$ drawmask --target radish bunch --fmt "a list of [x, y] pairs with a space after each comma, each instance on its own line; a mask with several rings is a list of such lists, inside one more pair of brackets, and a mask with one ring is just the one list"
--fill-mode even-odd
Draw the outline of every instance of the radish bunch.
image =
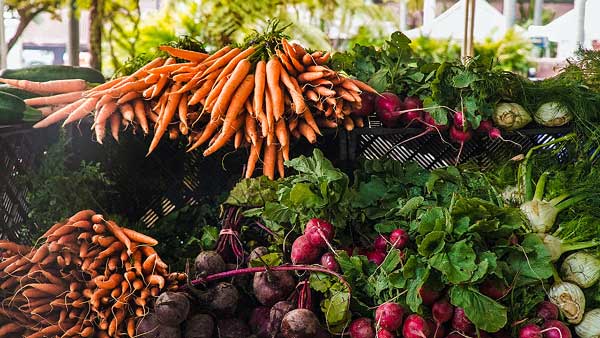
[[322, 249], [328, 246], [331, 247], [330, 242], [333, 239], [334, 233], [333, 225], [325, 220], [314, 218], [307, 222], [304, 233], [295, 240], [292, 245], [291, 256], [291, 260], [293, 264], [311, 264], [317, 262], [321, 256], [320, 257]]

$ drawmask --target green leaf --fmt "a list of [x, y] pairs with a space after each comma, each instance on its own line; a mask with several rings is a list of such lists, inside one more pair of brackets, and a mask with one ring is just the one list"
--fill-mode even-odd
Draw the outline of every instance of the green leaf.
[[496, 254], [488, 251], [482, 253], [478, 256], [479, 260], [478, 264], [477, 269], [474, 273], [470, 281], [471, 283], [475, 283], [481, 280], [490, 272], [495, 270], [497, 265], [497, 258]]
[[418, 247], [418, 252], [423, 256], [428, 257], [432, 255], [440, 252], [444, 247], [445, 243], [444, 238], [446, 234], [444, 231], [432, 231], [424, 237]]
[[468, 319], [479, 329], [489, 332], [497, 332], [507, 324], [507, 308], [490, 298], [482, 294], [470, 287], [464, 286], [453, 286], [450, 291], [451, 303], [455, 306], [463, 308]]
[[435, 207], [430, 209], [421, 215], [418, 231], [421, 235], [425, 235], [433, 231], [439, 231], [445, 229], [445, 221], [446, 223], [444, 212], [441, 207]]
[[452, 79], [453, 86], [456, 88], [465, 88], [470, 86], [474, 81], [478, 80], [478, 76], [475, 74], [467, 70], [464, 70], [459, 73], [455, 75]]
[[270, 180], [265, 176], [261, 176], [261, 177], [249, 179], [245, 179], [239, 182], [232, 190], [224, 203], [228, 205], [250, 207], [252, 206], [257, 207], [262, 206], [267, 202], [271, 202], [277, 199], [276, 195], [277, 183], [278, 182]]
[[424, 202], [425, 198], [421, 196], [417, 196], [411, 198], [403, 204], [397, 214], [400, 216], [406, 217], [418, 209], [421, 205]]
[[349, 309], [350, 305], [350, 293], [342, 291], [338, 291], [336, 292], [331, 292], [329, 296], [322, 301], [321, 308], [322, 311], [325, 316], [326, 321], [328, 325], [334, 326], [346, 323], [350, 318], [350, 313]]
[[519, 247], [515, 248], [508, 256], [505, 260], [508, 262], [511, 274], [517, 279], [516, 285], [519, 286], [526, 284], [543, 280], [552, 276], [554, 267], [551, 260], [551, 256], [540, 238], [535, 234], [527, 234]]
[[454, 284], [458, 284], [468, 281], [472, 276], [473, 272], [477, 269], [477, 265], [475, 263], [476, 255], [470, 244], [467, 244], [466, 240], [463, 240], [452, 245], [449, 251], [436, 254], [429, 259], [431, 266], [444, 274], [448, 281]]
[[275, 253], [270, 253], [262, 256], [256, 259], [250, 261], [249, 263], [251, 267], [274, 266], [278, 266], [282, 264], [283, 262], [283, 257], [281, 253], [279, 253], [273, 252]]
[[382, 68], [379, 70], [374, 74], [373, 74], [368, 82], [369, 85], [379, 92], [382, 92], [386, 90], [388, 86], [388, 81], [387, 77], [388, 73], [388, 69], [386, 68]]
[[370, 181], [365, 183], [361, 182], [358, 189], [356, 198], [352, 200], [352, 206], [358, 208], [364, 208], [376, 204], [376, 202], [384, 196], [388, 189], [388, 188], [382, 178], [377, 177], [373, 177]]
[[401, 251], [397, 249], [391, 249], [388, 253], [386, 257], [380, 266], [381, 270], [387, 273], [390, 273], [396, 269], [401, 260]]
[[200, 244], [203, 250], [212, 250], [215, 246], [217, 242], [219, 235], [219, 230], [217, 227], [211, 226], [204, 226], [202, 229], [202, 235], [200, 239]]
[[328, 292], [332, 285], [333, 284], [331, 279], [329, 275], [323, 273], [317, 272], [313, 272], [309, 275], [310, 287], [313, 289], [319, 292], [324, 293]]
[[325, 204], [322, 198], [311, 190], [311, 185], [307, 183], [296, 183], [292, 188], [290, 192], [289, 197], [291, 203], [296, 206], [302, 206], [306, 208], [312, 208], [321, 207]]
[[414, 278], [408, 280], [407, 287], [407, 292], [406, 301], [410, 308], [414, 312], [420, 312], [419, 308], [422, 303], [422, 299], [420, 295], [419, 291], [428, 279], [430, 272], [430, 268], [419, 265], [415, 271], [416, 274]]
[[295, 212], [284, 205], [278, 203], [268, 202], [265, 206], [263, 214], [263, 217], [272, 221], [281, 223], [285, 222], [294, 223], [297, 216]]

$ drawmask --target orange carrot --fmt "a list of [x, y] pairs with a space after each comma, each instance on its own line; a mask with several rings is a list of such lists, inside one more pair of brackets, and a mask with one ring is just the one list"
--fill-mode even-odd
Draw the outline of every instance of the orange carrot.
[[220, 81], [215, 83], [213, 88], [210, 91], [207, 97], [206, 98], [205, 103], [203, 108], [203, 112], [206, 111], [211, 111], [215, 102], [220, 94], [221, 94], [223, 88], [228, 81], [228, 79], [223, 79]]
[[33, 128], [44, 128], [56, 123], [68, 117], [70, 113], [77, 109], [81, 105], [87, 100], [85, 99], [80, 99], [56, 111], [42, 120], [33, 125]]
[[241, 50], [238, 48], [233, 48], [224, 55], [223, 56], [218, 58], [213, 64], [204, 71], [202, 77], [204, 77], [210, 73], [217, 70], [222, 67], [223, 67], [229, 63], [233, 58], [239, 54], [240, 54]]
[[128, 103], [123, 103], [125, 104], [121, 104], [119, 108], [122, 115], [125, 120], [129, 122], [133, 122], [135, 117], [134, 109], [132, 105]]
[[82, 119], [91, 113], [99, 98], [86, 98], [74, 111], [70, 112], [66, 119], [63, 123], [63, 127], [71, 123]]
[[145, 104], [143, 100], [135, 100], [134, 103], [134, 111], [135, 117], [138, 122], [144, 133], [144, 134], [148, 134], [149, 130], [145, 109], [146, 110]]
[[320, 135], [322, 135], [318, 127], [310, 110], [308, 109], [304, 111], [303, 117], [306, 122], [313, 130], [315, 132]]
[[247, 163], [245, 178], [251, 178], [252, 176], [257, 162], [260, 157], [261, 150], [263, 142], [263, 138], [260, 138], [254, 145], [253, 143], [250, 149], [250, 152]]
[[361, 81], [353, 79], [347, 79], [352, 82], [356, 85], [356, 86], [360, 88], [360, 90], [369, 92], [375, 94], [379, 95], [379, 93], [373, 88]]
[[110, 124], [111, 134], [118, 143], [119, 139], [119, 131], [121, 119], [121, 117], [120, 113], [116, 112], [117, 113], [112, 114], [110, 118]]
[[263, 175], [267, 176], [269, 179], [273, 180], [275, 177], [275, 170], [277, 155], [277, 149], [275, 143], [271, 144], [267, 144], [264, 154], [263, 159]]
[[250, 56], [255, 52], [255, 48], [251, 47], [249, 47], [234, 57], [223, 69], [218, 75], [219, 76], [215, 79], [218, 81], [223, 78], [232, 73], [236, 67], [239, 62], [246, 58]]
[[[153, 138], [148, 151], [147, 156], [155, 149], [159, 142], [162, 137], [166, 131], [168, 125], [172, 119], [179, 104], [181, 98], [181, 94], [176, 94], [174, 95], [169, 95], [167, 101], [164, 111], [158, 124]], [[179, 82], [173, 85], [173, 90], [176, 91], [180, 86]]]
[[200, 102], [200, 100], [206, 97], [211, 90], [212, 86], [214, 85], [216, 81], [214, 79], [210, 79], [205, 81], [200, 88], [196, 90], [190, 99], [188, 103], [189, 106], [194, 105]]
[[277, 166], [279, 177], [284, 178], [285, 176], [284, 162], [284, 158], [282, 150], [283, 149], [279, 149], [277, 152]]
[[286, 147], [289, 143], [289, 136], [285, 120], [282, 119], [277, 122], [275, 130], [276, 136], [279, 143], [281, 147]]
[[316, 136], [315, 132], [312, 127], [303, 121], [300, 121], [299, 126], [298, 124], [298, 129], [302, 136], [303, 136], [311, 143], [316, 143]]
[[264, 114], [263, 103], [264, 103], [266, 79], [266, 65], [265, 61], [261, 60], [256, 64], [255, 75], [255, 84], [253, 100], [253, 108], [255, 115]]
[[43, 95], [47, 94], [70, 93], [85, 90], [87, 85], [85, 80], [78, 79], [56, 80], [44, 82], [37, 82], [25, 80], [5, 79], [0, 77], [0, 81], [12, 86], [35, 93]]
[[224, 46], [219, 50], [211, 55], [206, 59], [202, 62], [205, 64], [218, 59], [223, 56], [227, 53], [232, 49], [230, 46]]
[[188, 104], [188, 94], [186, 93], [181, 96], [178, 106], [177, 110], [178, 112], [178, 117], [180, 121], [184, 126], [187, 130], [188, 126], [187, 122]]
[[335, 90], [332, 90], [325, 87], [319, 86], [318, 86], [314, 88], [314, 91], [319, 95], [323, 97], [327, 97], [334, 96], [337, 94]]
[[148, 245], [153, 246], [158, 244], [157, 240], [151, 237], [130, 229], [126, 228], [121, 228], [121, 229], [126, 236], [132, 241], [146, 245]]
[[220, 125], [224, 122], [220, 119], [216, 121], [210, 121], [205, 127], [203, 131], [201, 136], [196, 141], [187, 151], [188, 152], [189, 152], [199, 147], [210, 139], [214, 134], [217, 130]]
[[108, 279], [103, 275], [97, 276], [99, 277], [94, 278], [94, 282], [98, 288], [103, 289], [108, 289], [112, 291], [114, 289], [118, 286], [119, 286], [122, 280], [123, 280], [123, 276], [122, 274], [114, 273]]
[[140, 92], [136, 91], [132, 91], [120, 97], [117, 101], [117, 103], [120, 105], [129, 102], [142, 96]]
[[142, 270], [144, 274], [145, 275], [149, 275], [153, 274], [155, 268], [155, 264], [157, 256], [156, 254], [152, 254], [145, 259], [142, 265]]
[[271, 99], [271, 96], [268, 90], [265, 93], [265, 108], [266, 112], [267, 130], [267, 145], [270, 145], [273, 141], [271, 137], [274, 133], [275, 123], [275, 121], [273, 113], [273, 107]]
[[318, 72], [305, 72], [301, 74], [297, 77], [298, 81], [303, 82], [307, 82], [314, 81], [316, 80], [324, 77], [325, 73], [320, 71], [316, 71]]
[[33, 98], [23, 100], [27, 105], [32, 106], [40, 106], [61, 104], [68, 103], [78, 100], [82, 98], [84, 93], [83, 91], [75, 91], [77, 92], [72, 92], [50, 96], [44, 96]]
[[117, 224], [110, 220], [105, 222], [106, 225], [108, 230], [120, 241], [124, 244], [127, 249], [128, 254], [132, 255], [132, 249], [133, 247], [131, 242], [129, 238], [124, 232]]
[[163, 288], [165, 284], [165, 278], [159, 275], [149, 275], [146, 280], [149, 286], [150, 285], [156, 285], [161, 289]]
[[27, 287], [31, 287], [31, 288], [42, 292], [48, 295], [56, 296], [64, 292], [66, 290], [60, 285], [59, 285], [48, 283], [30, 283], [32, 284], [27, 284]]
[[244, 125], [245, 125], [246, 132], [248, 135], [252, 144], [256, 144], [258, 141], [259, 137], [257, 129], [256, 119], [249, 114], [246, 114], [245, 121]]
[[241, 128], [237, 130], [234, 137], [234, 149], [239, 149], [241, 146], [243, 141], [244, 135], [244, 130]]
[[308, 108], [306, 105], [304, 98], [301, 93], [301, 89], [295, 79], [290, 77], [285, 71], [281, 71], [281, 78], [282, 82], [289, 92], [293, 102], [296, 114], [300, 115], [304, 113]]
[[268, 90], [270, 95], [273, 115], [275, 121], [279, 120], [283, 115], [284, 102], [283, 97], [283, 93], [281, 88], [279, 84], [281, 69], [281, 65], [276, 58], [272, 58], [267, 62], [266, 69], [266, 82]]
[[116, 101], [113, 100], [104, 105], [96, 115], [95, 118], [95, 123], [99, 123], [101, 121], [106, 121], [116, 110], [118, 106], [117, 107]]
[[223, 147], [234, 135], [244, 122], [244, 115], [239, 115], [235, 120], [229, 123], [227, 127], [224, 125], [222, 129], [221, 133], [219, 133], [214, 143], [209, 146], [203, 153], [204, 157], [208, 156]]
[[276, 50], [276, 54], [283, 67], [281, 68], [286, 71], [293, 76], [297, 76], [297, 72], [295, 68], [291, 62], [288, 57], [284, 52], [280, 50]]
[[[228, 110], [227, 107], [233, 99], [237, 100], [238, 97], [232, 98], [236, 92], [236, 90], [245, 80], [246, 76], [250, 70], [251, 64], [247, 59], [243, 59], [237, 65], [221, 91], [211, 112], [211, 120], [217, 120]], [[246, 99], [245, 97], [241, 102], [242, 106]]]
[[223, 128], [228, 128], [229, 124], [233, 122], [244, 108], [244, 105], [251, 93], [254, 87], [254, 74], [249, 74], [244, 78], [242, 82], [236, 90], [226, 112]]
[[178, 58], [190, 61], [196, 62], [200, 62], [204, 60], [209, 56], [208, 54], [199, 52], [182, 49], [169, 46], [160, 46], [159, 49], [168, 53], [172, 56]]

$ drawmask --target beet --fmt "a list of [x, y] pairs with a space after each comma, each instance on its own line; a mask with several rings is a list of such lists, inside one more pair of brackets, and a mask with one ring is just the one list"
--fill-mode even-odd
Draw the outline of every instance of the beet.
[[362, 317], [355, 320], [350, 324], [349, 331], [351, 338], [375, 338], [375, 332], [370, 319]]
[[167, 291], [159, 295], [155, 302], [154, 309], [157, 320], [163, 325], [175, 327], [182, 323], [189, 314], [190, 306], [189, 300], [186, 294]]
[[377, 331], [376, 338], [396, 338], [395, 334], [389, 331], [384, 329], [379, 329], [381, 330]]
[[360, 100], [361, 105], [359, 109], [355, 109], [351, 112], [356, 116], [367, 117], [373, 113], [375, 109], [375, 103], [376, 95], [365, 91], [364, 91], [360, 94], [361, 102]]
[[546, 338], [571, 338], [572, 336], [571, 332], [567, 326], [563, 322], [556, 320], [549, 320], [544, 323], [542, 327], [543, 337]]
[[268, 332], [271, 337], [276, 335], [280, 330], [281, 326], [281, 322], [286, 314], [290, 311], [294, 309], [294, 306], [290, 302], [286, 301], [279, 301], [271, 307], [269, 315], [269, 321], [267, 327]]
[[479, 291], [483, 294], [495, 300], [497, 300], [505, 296], [509, 292], [509, 288], [507, 286], [502, 280], [495, 278], [488, 278], [482, 282], [479, 286]]
[[542, 338], [542, 335], [540, 327], [534, 324], [527, 324], [522, 327], [519, 331], [519, 338]]
[[404, 338], [418, 338], [429, 337], [433, 332], [426, 320], [422, 317], [416, 314], [411, 314], [413, 315], [408, 316], [403, 325], [402, 332]]
[[215, 251], [204, 251], [197, 255], [195, 260], [195, 264], [196, 272], [201, 275], [210, 275], [225, 271], [226, 269], [226, 265], [222, 257]]
[[554, 320], [558, 319], [559, 314], [559, 310], [557, 306], [551, 302], [549, 301], [541, 301], [537, 306], [537, 317], [541, 318], [545, 320]]
[[387, 247], [387, 243], [388, 241], [386, 236], [382, 235], [378, 235], [375, 239], [373, 245], [374, 249], [377, 251], [385, 251]]
[[267, 332], [269, 322], [270, 312], [271, 308], [264, 306], [261, 306], [254, 308], [249, 319], [248, 323], [252, 332], [258, 337], [265, 338], [269, 337], [268, 330]]
[[318, 260], [320, 253], [319, 248], [311, 244], [306, 236], [307, 235], [301, 235], [293, 242], [291, 252], [291, 259], [293, 264], [310, 264], [314, 263]]
[[463, 308], [455, 307], [454, 312], [451, 324], [452, 328], [458, 331], [462, 332], [466, 334], [472, 334], [475, 332], [475, 328], [471, 321], [467, 317], [465, 313]]
[[419, 295], [421, 296], [423, 305], [424, 304], [430, 306], [440, 297], [440, 292], [437, 291], [429, 288], [430, 287], [424, 286], [419, 289]]
[[259, 246], [259, 247], [254, 248], [251, 252], [248, 258], [248, 263], [261, 257], [269, 253], [268, 249], [267, 248], [263, 246]]
[[294, 309], [296, 310], [289, 311], [283, 318], [281, 325], [281, 332], [284, 338], [312, 338], [316, 335], [320, 328], [320, 325], [317, 317], [312, 311], [305, 309]]
[[213, 335], [215, 325], [214, 320], [211, 316], [206, 314], [199, 313], [192, 316], [185, 321], [185, 328], [183, 338], [211, 338]]
[[321, 258], [320, 262], [322, 266], [330, 270], [335, 272], [339, 272], [340, 270], [339, 266], [336, 260], [335, 259], [335, 255], [329, 252], [327, 252], [321, 256]]
[[150, 313], [140, 319], [136, 325], [136, 337], [145, 338], [176, 338], [181, 336], [181, 329], [177, 326], [169, 326], [162, 324], [158, 321], [157, 317], [154, 313]]
[[310, 244], [314, 246], [319, 248], [327, 246], [327, 242], [332, 240], [334, 236], [334, 229], [332, 224], [326, 221], [321, 219], [313, 218], [307, 222], [305, 229], [304, 234], [307, 238]]
[[262, 272], [259, 272], [254, 275], [253, 286], [254, 294], [260, 303], [266, 306], [271, 306], [277, 302], [286, 299], [295, 287], [295, 281], [292, 275], [287, 271], [266, 271]]
[[382, 264], [385, 259], [386, 255], [386, 253], [379, 251], [371, 251], [366, 254], [367, 259], [372, 262], [378, 265]]
[[235, 338], [246, 337], [250, 335], [250, 330], [245, 322], [238, 318], [228, 318], [219, 320], [217, 324], [218, 336], [220, 338]]
[[390, 241], [395, 248], [400, 249], [404, 248], [407, 245], [409, 241], [409, 236], [407, 232], [403, 229], [399, 228], [394, 230], [390, 233]]
[[[250, 274], [241, 274], [230, 278], [229, 281], [232, 284], [237, 288], [241, 289], [245, 289], [249, 287], [251, 282], [252, 275]], [[241, 267], [235, 264], [231, 263], [227, 263], [226, 266], [226, 271], [230, 271], [240, 269]]]
[[401, 327], [404, 313], [403, 309], [400, 305], [396, 303], [389, 302], [379, 305], [375, 312], [375, 322], [383, 329], [391, 331], [395, 331]]
[[230, 315], [234, 313], [238, 305], [240, 297], [237, 288], [230, 283], [225, 282], [221, 282], [210, 288], [203, 301], [206, 303], [209, 310], [214, 312], [218, 315]]

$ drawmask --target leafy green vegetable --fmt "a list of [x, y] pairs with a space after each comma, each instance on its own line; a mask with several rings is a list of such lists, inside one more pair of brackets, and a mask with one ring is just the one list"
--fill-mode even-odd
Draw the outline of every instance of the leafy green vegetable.
[[497, 332], [507, 324], [507, 308], [490, 298], [469, 287], [461, 286], [457, 285], [452, 287], [450, 291], [450, 300], [453, 305], [463, 308], [468, 319], [477, 327], [488, 332]]

